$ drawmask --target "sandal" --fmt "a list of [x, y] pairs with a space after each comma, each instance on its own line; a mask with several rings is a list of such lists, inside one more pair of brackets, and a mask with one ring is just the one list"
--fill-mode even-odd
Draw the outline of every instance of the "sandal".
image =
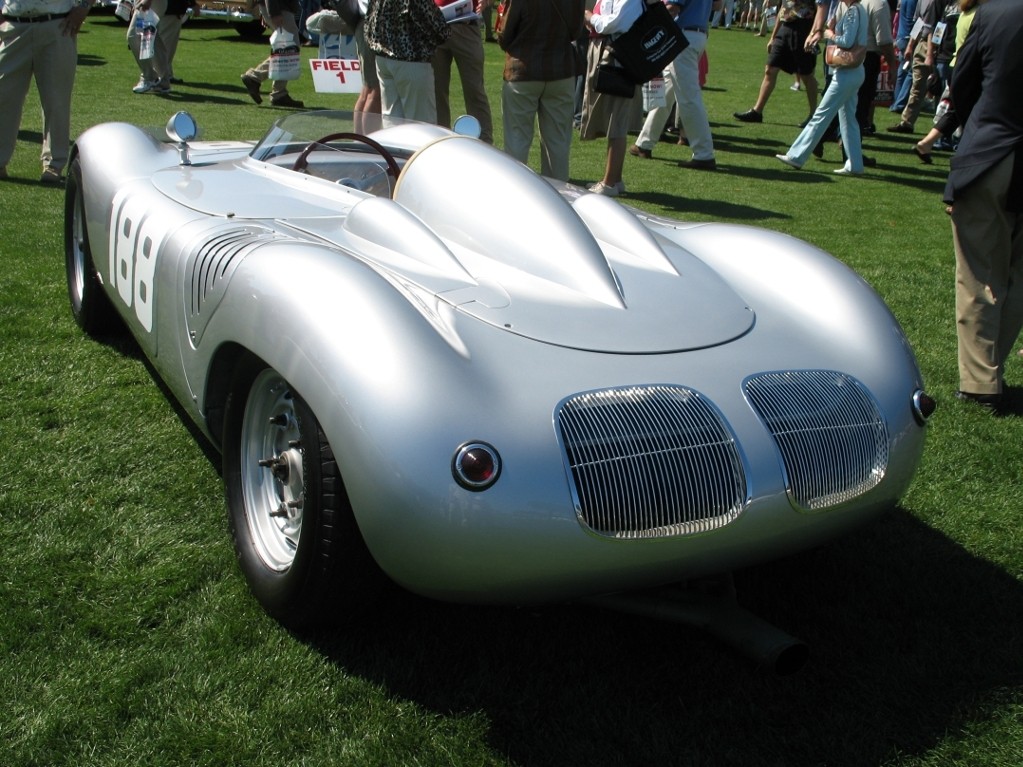
[[914, 151], [922, 163], [929, 165], [932, 164], [932, 153], [922, 151], [917, 143], [913, 148]]

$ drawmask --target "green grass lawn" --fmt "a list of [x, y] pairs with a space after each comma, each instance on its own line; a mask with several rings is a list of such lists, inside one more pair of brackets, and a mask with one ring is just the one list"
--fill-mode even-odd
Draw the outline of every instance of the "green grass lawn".
[[[951, 234], [940, 198], [949, 156], [923, 167], [911, 152], [912, 138], [885, 133], [892, 116], [879, 109], [877, 137], [866, 139], [866, 152], [879, 162], [864, 178], [837, 178], [838, 149], [796, 173], [773, 160], [794, 139], [808, 104], [783, 75], [761, 125], [742, 125], [730, 115], [752, 105], [761, 78], [765, 40], [739, 30], [713, 32], [707, 98], [721, 169], [713, 174], [676, 168], [689, 150], [662, 142], [651, 162], [627, 158], [628, 203], [684, 219], [734, 221], [791, 233], [833, 252], [879, 291], [905, 327], [940, 410], [932, 420], [923, 466], [903, 503], [882, 520], [827, 547], [736, 574], [741, 602], [811, 645], [810, 664], [796, 677], [772, 678], [697, 631], [580, 607], [468, 608], [398, 596], [371, 620], [332, 635], [294, 636], [265, 616], [248, 593], [231, 552], [217, 461], [195, 442], [131, 345], [93, 343], [76, 330], [67, 306], [62, 243], [63, 194], [37, 184], [41, 120], [34, 89], [30, 94], [9, 181], [0, 183], [0, 425], [4, 450], [0, 472], [0, 701], [0, 766], [39, 765], [730, 765], [948, 765], [1023, 765], [1023, 530], [1020, 514], [1023, 418], [996, 419], [953, 400], [956, 381]], [[116, 17], [94, 13], [80, 39], [73, 126], [76, 135], [95, 123], [117, 120], [156, 126], [180, 108], [195, 114], [207, 138], [257, 138], [282, 111], [250, 103], [238, 76], [267, 50], [212, 22], [186, 24], [174, 69], [186, 82], [167, 97], [131, 93], [138, 76]], [[576, 141], [572, 151], [572, 180], [594, 182], [603, 172], [604, 143]], [[350, 108], [354, 97], [315, 94], [307, 72], [291, 91], [311, 108]], [[500, 145], [500, 51], [487, 45], [488, 82]], [[1010, 360], [1009, 383], [1023, 385], [1023, 359]], [[499, 207], [497, 198], [465, 204]]]

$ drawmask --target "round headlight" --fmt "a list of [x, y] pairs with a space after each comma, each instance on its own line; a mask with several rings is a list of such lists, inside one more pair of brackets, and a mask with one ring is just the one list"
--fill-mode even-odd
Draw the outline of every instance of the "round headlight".
[[496, 449], [484, 442], [467, 442], [457, 449], [452, 461], [452, 473], [457, 483], [468, 490], [481, 491], [489, 488], [497, 481], [501, 470], [501, 461]]
[[912, 404], [914, 416], [921, 425], [925, 424], [936, 409], [936, 401], [920, 389], [914, 392], [912, 399]]

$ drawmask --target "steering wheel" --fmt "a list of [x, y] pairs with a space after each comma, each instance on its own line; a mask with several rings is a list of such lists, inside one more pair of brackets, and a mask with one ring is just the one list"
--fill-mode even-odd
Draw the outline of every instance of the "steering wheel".
[[330, 134], [308, 144], [299, 155], [292, 167], [293, 171], [303, 171], [307, 167], [309, 154], [318, 146], [339, 140], [352, 140], [365, 144], [377, 152], [383, 159], [387, 166], [386, 174], [396, 181], [400, 173], [400, 169], [393, 155], [383, 146], [376, 141], [361, 134], [346, 132]]

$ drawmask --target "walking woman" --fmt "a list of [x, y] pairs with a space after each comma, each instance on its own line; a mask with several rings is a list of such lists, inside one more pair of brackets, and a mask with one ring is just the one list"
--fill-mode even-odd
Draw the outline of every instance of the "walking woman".
[[[864, 79], [864, 69], [861, 58], [857, 66], [843, 67], [834, 67], [831, 82], [813, 115], [786, 154], [779, 154], [775, 157], [785, 164], [798, 169], [803, 166], [836, 114], [838, 114], [843, 146], [847, 159], [843, 167], [833, 171], [841, 175], [861, 175], [863, 171], [860, 130], [856, 117], [858, 91]], [[825, 32], [827, 45], [849, 50], [866, 45], [868, 37], [867, 13], [858, 0], [842, 0], [845, 12], [837, 21], [832, 20]]]

